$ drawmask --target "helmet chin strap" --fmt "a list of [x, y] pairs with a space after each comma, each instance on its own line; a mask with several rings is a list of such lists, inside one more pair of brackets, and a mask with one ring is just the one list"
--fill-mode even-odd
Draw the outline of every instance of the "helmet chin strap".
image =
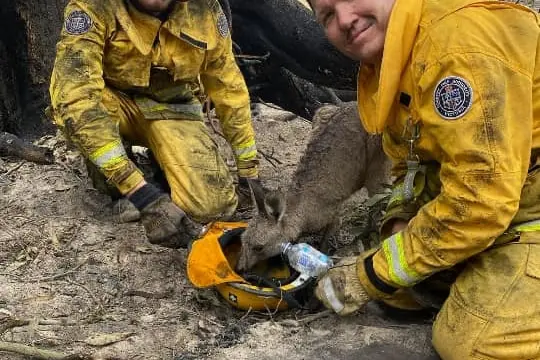
[[307, 309], [307, 308], [302, 306], [292, 295], [285, 291], [280, 288], [280, 284], [277, 284], [272, 280], [256, 274], [247, 274], [243, 276], [247, 280], [260, 286], [264, 285], [273, 289], [276, 295], [277, 296], [285, 301], [290, 308]]

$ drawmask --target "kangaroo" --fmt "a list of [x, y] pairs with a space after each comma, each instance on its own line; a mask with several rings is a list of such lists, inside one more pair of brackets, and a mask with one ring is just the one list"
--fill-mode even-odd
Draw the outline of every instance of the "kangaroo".
[[379, 189], [382, 183], [389, 181], [389, 161], [383, 152], [381, 136], [368, 134], [364, 129], [358, 116], [356, 102], [348, 102], [339, 106], [329, 105], [321, 107], [314, 116], [314, 127], [306, 149], [293, 175], [292, 183], [286, 191], [265, 192], [259, 185], [252, 188], [258, 211], [257, 215], [249, 221], [248, 226], [242, 235], [242, 248], [237, 267], [237, 271], [246, 271], [259, 261], [279, 254], [281, 242], [294, 242], [301, 234], [323, 232], [330, 233], [335, 227], [338, 207], [355, 192], [365, 186], [370, 194]]

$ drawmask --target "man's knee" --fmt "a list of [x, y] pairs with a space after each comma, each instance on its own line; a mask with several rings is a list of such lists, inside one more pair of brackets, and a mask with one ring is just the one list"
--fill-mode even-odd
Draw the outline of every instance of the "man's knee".
[[466, 311], [461, 304], [458, 303], [453, 296], [450, 296], [438, 314], [434, 323], [432, 333], [432, 339], [433, 345], [439, 355], [445, 360], [456, 360], [469, 359], [473, 358], [472, 353], [476, 340], [481, 333], [486, 321]]
[[231, 181], [231, 186], [227, 186], [219, 188], [207, 184], [206, 190], [201, 192], [188, 194], [172, 189], [172, 195], [173, 201], [187, 213], [191, 217], [195, 220], [202, 223], [220, 219], [226, 219], [232, 215], [236, 209], [238, 200], [234, 187]]
[[[433, 327], [433, 345], [443, 359], [540, 359], [540, 313], [537, 307], [531, 305], [540, 293], [540, 276], [537, 266], [540, 262], [540, 245], [527, 243], [527, 239], [522, 239], [522, 243], [512, 244], [491, 249], [470, 260], [452, 287], [449, 297], [438, 315]], [[533, 235], [522, 234], [524, 238]]]
[[195, 220], [203, 222], [219, 219], [232, 215], [236, 207], [238, 201], [233, 180], [228, 167], [222, 157], [216, 144], [213, 140], [202, 122], [185, 120], [165, 121], [155, 120], [150, 132], [151, 149], [155, 158], [163, 172], [170, 188], [173, 201]]

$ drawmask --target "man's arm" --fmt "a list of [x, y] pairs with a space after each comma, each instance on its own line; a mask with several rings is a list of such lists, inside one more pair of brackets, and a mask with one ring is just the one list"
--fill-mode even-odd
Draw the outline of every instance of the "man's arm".
[[[231, 145], [235, 154], [239, 171], [239, 176], [249, 178], [258, 176], [257, 165], [257, 152], [254, 132], [252, 127], [249, 94], [243, 76], [236, 63], [232, 49], [232, 41], [229, 31], [216, 29], [218, 43], [217, 47], [209, 52], [209, 57], [206, 69], [201, 73], [201, 79], [205, 90], [214, 104], [223, 129], [224, 135]], [[225, 15], [217, 15], [222, 17], [222, 22]]]
[[[498, 59], [477, 53], [449, 54], [427, 66], [418, 83], [422, 90], [418, 100], [420, 105], [421, 135], [433, 143], [434, 156], [441, 164], [440, 177], [442, 185], [441, 193], [421, 209], [404, 230], [385, 240], [381, 249], [365, 262], [365, 271], [377, 291], [389, 292], [385, 284], [395, 288], [411, 286], [434, 273], [454, 265], [488, 248], [507, 228], [518, 209], [521, 190], [527, 174], [531, 148], [532, 114], [530, 77], [512, 68]], [[462, 100], [463, 107], [455, 106], [456, 112], [444, 112], [445, 108], [452, 109], [448, 102]], [[453, 78], [459, 81], [456, 86], [445, 88], [444, 80]], [[465, 92], [471, 89], [470, 108]], [[451, 95], [445, 91], [461, 89]], [[471, 68], [470, 63], [483, 65]]]
[[56, 58], [51, 80], [50, 90], [51, 100], [55, 121], [71, 141], [77, 146], [84, 156], [90, 159], [123, 194], [129, 193], [143, 182], [143, 175], [128, 158], [122, 144], [117, 124], [110, 119], [107, 109], [101, 104], [105, 86], [102, 67], [107, 29], [107, 23], [112, 21], [108, 18], [115, 15], [105, 10], [100, 1], [89, 1], [81, 2], [73, 0], [66, 7], [64, 25], [58, 45]]

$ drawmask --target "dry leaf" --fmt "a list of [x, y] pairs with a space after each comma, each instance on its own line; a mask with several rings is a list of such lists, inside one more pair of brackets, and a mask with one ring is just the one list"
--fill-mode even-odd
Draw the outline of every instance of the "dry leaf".
[[125, 340], [136, 333], [130, 332], [123, 332], [121, 333], [95, 334], [85, 339], [84, 342], [89, 345], [94, 346], [104, 346]]
[[68, 190], [72, 189], [73, 186], [72, 185], [62, 184], [58, 184], [60, 185], [56, 185], [54, 190], [58, 192], [68, 191]]
[[48, 228], [49, 226], [49, 234], [51, 242], [52, 245], [56, 248], [58, 248], [60, 244], [55, 230], [54, 229], [52, 222], [53, 221], [49, 221]]
[[[11, 273], [18, 269], [27, 264], [27, 260], [23, 261], [17, 261], [12, 263], [8, 265], [5, 272], [7, 273]], [[24, 256], [23, 257], [24, 259]]]
[[148, 254], [153, 253], [153, 249], [147, 246], [143, 245], [139, 245], [135, 247], [135, 251], [141, 253]]

